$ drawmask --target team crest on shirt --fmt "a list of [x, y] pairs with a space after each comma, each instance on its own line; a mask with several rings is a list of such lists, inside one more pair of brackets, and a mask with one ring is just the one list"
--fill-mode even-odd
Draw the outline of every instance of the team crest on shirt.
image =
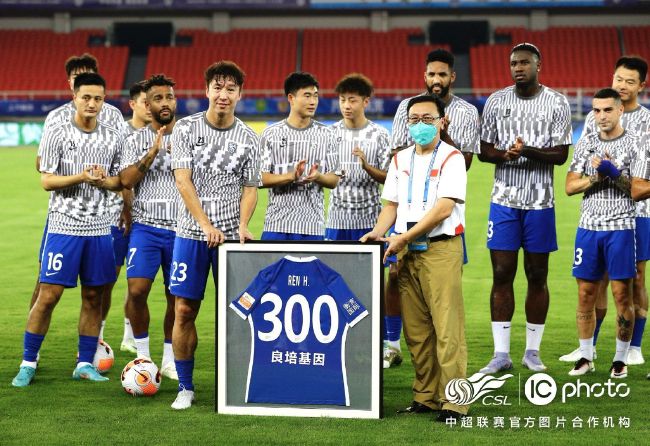
[[511, 110], [510, 108], [506, 108], [504, 111], [503, 117], [506, 118], [510, 117], [511, 115]]
[[280, 149], [285, 149], [287, 147], [288, 143], [287, 139], [286, 137], [282, 137], [280, 141]]
[[77, 148], [75, 141], [72, 140], [68, 142], [68, 146], [67, 149], [71, 151], [74, 150], [78, 149]]
[[232, 141], [229, 141], [227, 145], [227, 149], [230, 154], [235, 154], [237, 150], [237, 143]]
[[205, 141], [205, 137], [201, 136], [199, 136], [196, 143], [195, 142], [195, 146], [202, 146], [206, 144]]
[[252, 296], [247, 292], [245, 292], [238, 300], [238, 302], [241, 306], [247, 310], [251, 308], [255, 301], [255, 298]]

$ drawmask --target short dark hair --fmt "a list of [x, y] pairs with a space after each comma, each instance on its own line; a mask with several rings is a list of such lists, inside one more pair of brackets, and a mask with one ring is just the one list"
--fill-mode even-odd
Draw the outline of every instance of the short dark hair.
[[616, 102], [620, 102], [621, 100], [620, 94], [615, 90], [613, 88], [607, 87], [609, 88], [604, 88], [597, 91], [594, 96], [593, 98], [596, 99], [607, 99], [611, 98], [615, 100]]
[[537, 58], [541, 60], [541, 53], [538, 47], [531, 43], [527, 42], [523, 42], [516, 45], [511, 49], [510, 54], [512, 55], [514, 52], [519, 51], [526, 51], [531, 53], [537, 56]]
[[155, 86], [166, 86], [173, 87], [176, 85], [175, 81], [171, 78], [166, 77], [163, 73], [159, 74], [154, 74], [148, 79], [144, 81], [144, 91], [147, 92]]
[[246, 75], [246, 74], [235, 62], [224, 60], [211, 64], [207, 69], [204, 74], [206, 85], [209, 87], [211, 81], [217, 79], [231, 79], [238, 87], [243, 87]]
[[132, 85], [129, 90], [130, 99], [133, 100], [137, 100], [140, 94], [144, 92], [145, 92], [145, 85], [146, 81], [142, 79], [142, 81], [137, 82]]
[[90, 72], [85, 72], [87, 73], [82, 73], [77, 76], [74, 81], [74, 92], [77, 92], [81, 86], [88, 85], [95, 85], [102, 86], [105, 90], [106, 84], [104, 78], [98, 74]]
[[315, 77], [311, 74], [307, 72], [293, 72], [285, 79], [284, 84], [284, 89], [285, 95], [293, 94], [294, 95], [301, 89], [309, 87], [314, 87], [319, 88], [319, 84]]
[[442, 62], [446, 64], [453, 69], [455, 60], [454, 55], [450, 52], [442, 48], [438, 48], [428, 53], [426, 61], [427, 65], [433, 62]]
[[638, 55], [626, 55], [618, 59], [616, 63], [615, 70], [622, 66], [628, 69], [637, 71], [639, 75], [640, 82], [644, 82], [646, 78], [648, 69], [648, 65], [646, 60]]
[[413, 105], [420, 103], [427, 102], [433, 103], [436, 105], [440, 117], [445, 117], [445, 104], [439, 96], [435, 95], [430, 95], [426, 94], [424, 95], [416, 96], [410, 99], [407, 105], [407, 115]]
[[97, 73], [98, 71], [98, 63], [96, 58], [92, 55], [88, 53], [85, 53], [80, 56], [75, 55], [68, 58], [65, 63], [65, 69], [68, 77], [70, 77], [73, 72], [82, 69], [86, 71]]
[[372, 82], [368, 77], [360, 73], [351, 73], [344, 76], [335, 86], [335, 92], [339, 95], [347, 93], [356, 94], [360, 96], [369, 98], [373, 95], [374, 89]]

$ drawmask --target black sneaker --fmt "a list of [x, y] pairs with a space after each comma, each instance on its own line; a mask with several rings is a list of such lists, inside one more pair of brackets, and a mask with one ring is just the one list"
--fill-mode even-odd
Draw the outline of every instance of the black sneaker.
[[613, 378], [618, 379], [622, 379], [627, 377], [627, 366], [624, 362], [620, 361], [614, 361], [610, 369], [610, 377]]
[[397, 411], [397, 414], [418, 414], [431, 413], [435, 410], [423, 404], [416, 401], [413, 401], [410, 406], [403, 409]]
[[465, 415], [455, 411], [449, 410], [442, 410], [436, 419], [436, 421], [441, 422], [447, 422], [448, 419], [454, 419], [457, 421], [459, 421], [465, 418]]

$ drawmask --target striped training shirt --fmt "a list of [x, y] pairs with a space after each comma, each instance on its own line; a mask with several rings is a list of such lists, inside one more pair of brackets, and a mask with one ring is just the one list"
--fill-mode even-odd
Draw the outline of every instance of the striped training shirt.
[[[133, 130], [123, 116], [119, 109], [104, 101], [97, 116], [97, 120], [108, 126], [116, 129], [122, 132], [122, 138], [126, 138]], [[43, 131], [50, 127], [54, 127], [73, 118], [76, 111], [73, 100], [49, 112], [44, 123]], [[120, 214], [122, 209], [123, 201], [120, 193], [111, 192], [109, 195], [109, 210], [115, 215], [111, 225], [116, 226], [118, 225]], [[42, 156], [41, 148], [39, 144], [38, 157]]]
[[[218, 129], [207, 121], [206, 112], [200, 112], [179, 120], [174, 127], [171, 140], [172, 169], [188, 169], [192, 171], [191, 178], [204, 211], [214, 227], [222, 231], [227, 239], [237, 239], [240, 220], [240, 205], [243, 187], [258, 187], [260, 181], [258, 149], [259, 145], [259, 138], [253, 130], [236, 117], [233, 126], [226, 129]], [[179, 208], [176, 236], [196, 240], [206, 240], [205, 233], [183, 203]]]
[[[95, 129], [90, 132], [81, 131], [71, 119], [58, 125], [44, 129], [41, 145], [42, 150], [40, 166], [41, 172], [64, 176], [76, 175], [92, 165], [99, 165], [110, 176], [115, 176], [118, 172], [123, 141], [122, 136], [117, 130], [98, 121]], [[48, 215], [48, 232], [79, 236], [97, 236], [110, 234], [110, 226], [114, 217], [108, 207], [108, 195], [114, 193], [85, 183], [51, 192]]]
[[352, 153], [354, 148], [359, 148], [363, 151], [370, 166], [387, 171], [390, 161], [390, 144], [388, 131], [381, 126], [369, 120], [364, 127], [357, 129], [350, 129], [345, 126], [344, 119], [331, 126], [334, 131], [342, 175], [336, 187], [331, 191], [328, 212], [327, 227], [335, 229], [359, 229], [372, 228], [377, 220], [381, 207], [379, 184], [363, 169], [359, 158]]
[[[625, 193], [614, 184], [608, 177], [594, 185], [584, 193], [581, 208], [579, 227], [585, 229], [595, 231], [624, 230], [635, 228], [635, 205], [629, 193]], [[589, 176], [597, 173], [596, 169], [591, 166], [591, 161], [594, 156], [604, 158], [606, 151], [611, 157], [612, 161], [625, 177], [630, 177], [630, 167], [637, 153], [638, 137], [626, 130], [622, 135], [612, 140], [602, 140], [597, 132], [592, 133], [580, 138], [575, 147], [573, 159], [569, 167], [569, 171]]]
[[[514, 85], [491, 94], [486, 103], [482, 117], [481, 140], [493, 144], [497, 150], [505, 151], [515, 143], [517, 137], [521, 137], [525, 145], [543, 150], [557, 146], [571, 144], [572, 135], [570, 106], [566, 97], [560, 93], [542, 85], [540, 91], [532, 97], [518, 97]], [[512, 208], [527, 209], [539, 209], [552, 208], [554, 204], [553, 175], [555, 165], [520, 156], [517, 160], [499, 163], [495, 167], [495, 178], [491, 202]]]
[[[449, 120], [449, 125], [447, 131], [450, 137], [462, 152], [478, 154], [480, 151], [480, 121], [478, 111], [475, 106], [464, 100], [452, 94], [450, 103], [445, 106], [445, 114]], [[392, 128], [392, 133], [391, 148], [395, 148], [403, 145], [413, 146], [414, 142], [408, 131], [407, 114], [407, 106], [412, 97], [403, 100], [399, 105], [394, 118]]]
[[[624, 112], [621, 118], [621, 124], [624, 129], [632, 132], [644, 140], [650, 137], [650, 110], [641, 105], [632, 111]], [[598, 130], [595, 120], [595, 116], [592, 109], [586, 117], [583, 129], [582, 136], [594, 132]], [[636, 203], [636, 213], [637, 217], [650, 218], [650, 199]]]
[[[332, 129], [320, 122], [313, 120], [308, 127], [300, 129], [290, 126], [285, 119], [266, 128], [261, 137], [261, 169], [262, 173], [283, 174], [294, 171], [295, 164], [302, 160], [307, 160], [304, 177], [307, 173], [313, 164], [318, 164], [319, 171], [324, 174], [331, 172], [340, 174], [338, 153]], [[276, 232], [324, 236], [324, 193], [322, 187], [314, 182], [302, 184], [295, 182], [287, 185], [270, 189], [264, 225], [264, 232]]]
[[[134, 197], [132, 209], [133, 221], [153, 227], [169, 230], [175, 230], [179, 207], [180, 197], [172, 170], [172, 155], [165, 150], [171, 142], [171, 134], [165, 134], [161, 143], [161, 147], [156, 157], [142, 179], [133, 189]], [[125, 142], [120, 170], [125, 169], [142, 159], [153, 146], [158, 132], [149, 125], [129, 135]]]

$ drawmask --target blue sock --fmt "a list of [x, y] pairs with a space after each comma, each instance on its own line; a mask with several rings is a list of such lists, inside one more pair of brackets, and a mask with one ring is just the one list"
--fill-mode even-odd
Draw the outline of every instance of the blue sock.
[[37, 355], [40, 349], [45, 336], [46, 335], [41, 335], [35, 334], [25, 331], [24, 336], [24, 344], [23, 361], [36, 362]]
[[402, 327], [402, 320], [401, 316], [385, 316], [385, 326], [386, 328], [385, 339], [389, 341], [399, 341]]
[[148, 337], [148, 332], [145, 332], [139, 335], [135, 335], [134, 333], [134, 339], [143, 339]]
[[93, 363], [95, 353], [96, 353], [98, 342], [98, 336], [91, 336], [79, 335], [79, 341], [78, 346], [79, 354], [78, 363], [83, 362]]
[[597, 340], [602, 323], [604, 319], [598, 319], [597, 317], [596, 321], [596, 325], [594, 333], [593, 341], [593, 345], [595, 346], [597, 342]]
[[185, 360], [181, 360], [175, 359], [176, 370], [179, 378], [179, 390], [180, 392], [183, 388], [187, 390], [194, 390], [193, 381], [193, 377], [194, 359]]
[[640, 348], [644, 331], [646, 320], [646, 318], [635, 318], [635, 323], [632, 337], [631, 342], [631, 346]]
[[172, 344], [172, 340], [170, 339], [166, 339], [165, 337], [164, 342], [166, 344]]

